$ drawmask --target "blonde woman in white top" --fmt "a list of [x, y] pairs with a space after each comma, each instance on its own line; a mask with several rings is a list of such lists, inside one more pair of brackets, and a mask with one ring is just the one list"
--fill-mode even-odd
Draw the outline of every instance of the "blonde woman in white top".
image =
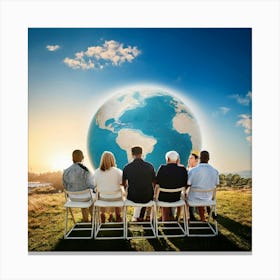
[[[97, 189], [96, 190], [97, 194], [99, 191], [99, 199], [110, 201], [122, 200], [122, 191], [121, 187], [122, 179], [122, 170], [116, 167], [116, 163], [115, 156], [110, 151], [104, 151], [101, 157], [100, 164], [99, 168], [95, 171], [94, 176], [94, 185]], [[113, 221], [113, 215], [112, 213], [114, 208], [109, 208], [101, 207], [101, 218], [102, 222], [105, 222], [105, 213], [107, 210], [110, 214], [109, 221]], [[117, 206], [115, 209], [116, 221], [121, 221], [120, 210]]]

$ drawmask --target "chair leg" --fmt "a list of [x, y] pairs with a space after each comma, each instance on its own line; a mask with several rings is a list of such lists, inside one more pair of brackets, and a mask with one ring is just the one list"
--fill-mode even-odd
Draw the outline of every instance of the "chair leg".
[[65, 214], [66, 212], [65, 217], [65, 224], [64, 235], [64, 239], [66, 239], [68, 224], [68, 207], [66, 207], [66, 211]]
[[156, 208], [157, 210], [156, 204], [153, 208], [153, 220], [152, 218], [153, 222], [153, 225], [155, 237], [157, 238], [157, 214], [156, 210], [157, 212]]
[[155, 225], [156, 237], [158, 237], [158, 217], [157, 216], [158, 212], [158, 208], [159, 207], [155, 206], [154, 211], [154, 219]]
[[91, 221], [92, 225], [90, 226], [92, 226], [91, 231], [91, 238], [93, 238], [94, 232], [95, 218], [95, 209], [94, 208], [96, 207], [92, 206], [92, 210]]
[[95, 213], [95, 217], [94, 230], [94, 234], [95, 238], [96, 238], [98, 230], [99, 224], [99, 220], [100, 216], [99, 209], [98, 207], [94, 206], [95, 210], [94, 209]]
[[122, 212], [121, 210], [122, 214], [123, 229], [123, 239], [126, 239], [126, 235], [125, 222], [126, 218], [125, 207], [124, 205], [122, 208]]
[[127, 206], [123, 206], [125, 207], [125, 239], [128, 239], [128, 226], [127, 211]]
[[75, 223], [76, 225], [76, 222], [71, 208], [69, 209], [70, 211], [70, 213], [72, 217], [74, 225]]
[[184, 225], [185, 237], [187, 234], [187, 219], [186, 210], [187, 212], [186, 207], [186, 203], [183, 207], [183, 219]]
[[218, 228], [217, 217], [216, 210], [216, 206], [215, 204], [213, 211], [214, 209], [215, 220], [214, 218], [215, 230], [215, 235], [218, 235]]

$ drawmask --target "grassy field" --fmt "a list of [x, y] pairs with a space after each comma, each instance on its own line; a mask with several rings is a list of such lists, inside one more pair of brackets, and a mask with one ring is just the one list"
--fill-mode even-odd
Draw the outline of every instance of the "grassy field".
[[[250, 188], [237, 189], [229, 188], [224, 188], [217, 191], [217, 203], [218, 223], [219, 233], [217, 237], [195, 237], [173, 238], [149, 239], [117, 240], [64, 240], [63, 236], [65, 217], [65, 210], [63, 206], [65, 199], [63, 193], [49, 193], [49, 190], [33, 192], [29, 194], [28, 205], [28, 244], [29, 252], [68, 251], [93, 251], [144, 252], [180, 251], [183, 252], [200, 251], [207, 252], [223, 252], [240, 251], [251, 252], [252, 235], [252, 194]], [[79, 211], [76, 213], [81, 216]]]

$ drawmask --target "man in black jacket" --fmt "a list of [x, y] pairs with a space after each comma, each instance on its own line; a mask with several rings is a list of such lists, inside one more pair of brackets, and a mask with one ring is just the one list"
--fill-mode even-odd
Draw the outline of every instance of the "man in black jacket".
[[[155, 175], [155, 171], [153, 165], [147, 162], [142, 159], [142, 148], [137, 146], [131, 149], [132, 154], [133, 158], [133, 161], [125, 166], [123, 170], [123, 176], [122, 181], [124, 186], [127, 188], [128, 194], [127, 198], [132, 201], [138, 203], [146, 203], [153, 199], [154, 189]], [[146, 210], [142, 208], [139, 219], [143, 219]]]

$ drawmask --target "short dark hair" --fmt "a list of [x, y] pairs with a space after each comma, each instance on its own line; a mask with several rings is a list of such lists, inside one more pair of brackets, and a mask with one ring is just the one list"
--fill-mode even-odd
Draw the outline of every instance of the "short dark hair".
[[80, 150], [74, 150], [72, 153], [72, 159], [74, 163], [79, 162], [81, 162], [82, 161], [84, 157], [82, 151]]
[[200, 156], [200, 162], [204, 163], [208, 163], [210, 157], [209, 156], [209, 152], [207, 151], [201, 151]]
[[138, 146], [133, 147], [131, 149], [132, 155], [136, 155], [135, 156], [143, 154], [142, 153], [142, 148]]

